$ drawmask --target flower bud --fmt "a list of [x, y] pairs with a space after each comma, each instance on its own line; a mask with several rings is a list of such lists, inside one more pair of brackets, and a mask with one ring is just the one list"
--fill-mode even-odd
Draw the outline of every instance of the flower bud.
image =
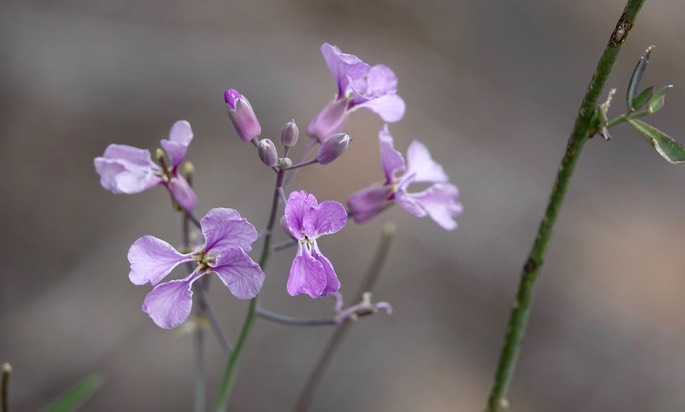
[[333, 135], [342, 131], [348, 113], [347, 106], [348, 102], [344, 98], [330, 103], [318, 114], [312, 119], [307, 128], [307, 134], [312, 137], [317, 138], [322, 145], [326, 141]]
[[290, 158], [286, 157], [281, 157], [283, 158], [279, 158], [277, 165], [278, 167], [283, 169], [287, 169], [292, 166], [292, 161]]
[[278, 162], [278, 155], [277, 150], [273, 142], [270, 139], [266, 138], [261, 140], [260, 140], [257, 146], [259, 156], [262, 162], [266, 165], [270, 167], [275, 166]]
[[283, 126], [281, 133], [281, 140], [282, 144], [286, 147], [292, 147], [296, 145], [298, 138], [299, 134], [299, 130], [293, 118]]
[[229, 116], [239, 136], [243, 141], [247, 142], [259, 136], [261, 132], [261, 127], [251, 106], [247, 98], [234, 89], [227, 89], [225, 92], [225, 102], [227, 106]]
[[338, 133], [331, 136], [318, 148], [317, 155], [317, 159], [320, 164], [327, 164], [332, 162], [344, 153], [347, 149], [351, 139], [350, 136], [344, 133]]

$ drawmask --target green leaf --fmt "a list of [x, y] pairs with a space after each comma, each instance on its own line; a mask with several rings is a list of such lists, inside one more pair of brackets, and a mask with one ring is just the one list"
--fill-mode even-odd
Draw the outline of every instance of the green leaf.
[[44, 412], [69, 412], [77, 410], [92, 394], [102, 386], [103, 382], [102, 378], [97, 375], [90, 375], [78, 383], [62, 395], [44, 410]]
[[632, 106], [633, 110], [639, 110], [644, 104], [648, 102], [652, 96], [654, 91], [654, 86], [650, 86], [642, 91], [641, 93], [634, 98], [632, 102]]
[[640, 86], [641, 79], [646, 69], [651, 51], [656, 47], [652, 45], [653, 46], [648, 47], [644, 54], [642, 55], [635, 68], [631, 77], [628, 88], [627, 93], [627, 105], [629, 111], [634, 111], [636, 107], [632, 104], [635, 100]]
[[665, 102], [665, 96], [668, 91], [674, 86], [668, 85], [656, 91], [650, 99], [648, 105], [647, 111], [650, 113], [654, 113], [660, 110], [664, 106]]
[[644, 122], [636, 119], [628, 119], [629, 122], [637, 132], [645, 138], [665, 160], [672, 164], [677, 164], [685, 162], [685, 147], [684, 147], [674, 139], [663, 132]]

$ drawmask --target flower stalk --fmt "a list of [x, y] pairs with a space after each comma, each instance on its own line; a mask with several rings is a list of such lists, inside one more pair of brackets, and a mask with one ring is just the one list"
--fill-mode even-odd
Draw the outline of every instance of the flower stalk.
[[623, 12], [599, 61], [579, 110], [573, 129], [552, 190], [546, 210], [531, 250], [523, 268], [517, 294], [509, 319], [507, 330], [501, 350], [497, 369], [485, 410], [487, 412], [499, 412], [507, 409], [509, 403], [506, 396], [511, 383], [525, 330], [532, 306], [533, 294], [543, 260], [559, 211], [561, 207], [576, 165], [585, 142], [592, 136], [592, 121], [600, 94], [617, 58], [622, 46], [645, 0], [628, 0]]

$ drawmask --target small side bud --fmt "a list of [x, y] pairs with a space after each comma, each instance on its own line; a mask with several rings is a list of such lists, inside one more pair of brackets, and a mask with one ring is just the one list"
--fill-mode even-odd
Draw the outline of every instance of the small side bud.
[[281, 157], [283, 158], [279, 158], [277, 165], [279, 168], [283, 169], [287, 169], [291, 167], [292, 165], [292, 161], [290, 158], [286, 157]]
[[326, 164], [330, 163], [342, 155], [347, 150], [351, 139], [350, 136], [344, 133], [338, 133], [328, 138], [324, 143], [319, 146], [317, 153], [317, 159], [320, 164]]
[[184, 175], [186, 176], [191, 175], [193, 174], [195, 170], [194, 166], [191, 162], [187, 161], [185, 162], [184, 163]]
[[276, 166], [278, 162], [278, 155], [277, 150], [273, 142], [270, 139], [266, 138], [261, 140], [260, 140], [257, 146], [259, 156], [262, 162], [266, 165], [270, 167]]
[[257, 137], [261, 134], [261, 128], [253, 109], [246, 97], [242, 95], [234, 89], [227, 89], [224, 96], [229, 116], [241, 140], [247, 142]]
[[293, 118], [283, 126], [281, 133], [281, 140], [282, 144], [286, 147], [292, 147], [296, 145], [299, 135], [299, 130]]

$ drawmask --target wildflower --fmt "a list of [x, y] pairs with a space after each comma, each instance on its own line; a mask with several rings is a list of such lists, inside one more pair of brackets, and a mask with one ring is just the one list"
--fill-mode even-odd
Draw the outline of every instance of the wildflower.
[[290, 274], [287, 283], [287, 291], [292, 296], [304, 293], [308, 294], [312, 299], [335, 292], [340, 288], [340, 283], [331, 263], [321, 252], [317, 243], [317, 238], [323, 235], [335, 233], [344, 227], [348, 218], [343, 205], [335, 201], [325, 201], [320, 204], [314, 196], [304, 191], [291, 192], [287, 200], [283, 217], [281, 223], [285, 230], [298, 241], [298, 249], [290, 270]]
[[224, 96], [229, 116], [241, 140], [248, 142], [257, 137], [261, 134], [261, 128], [253, 109], [246, 97], [242, 95], [235, 89], [227, 89]]
[[196, 196], [189, 184], [178, 172], [178, 167], [183, 160], [188, 147], [193, 138], [191, 126], [187, 121], [176, 121], [169, 131], [169, 139], [161, 139], [161, 145], [172, 164], [168, 166], [164, 158], [164, 152], [160, 151], [158, 158], [161, 166], [153, 162], [149, 151], [126, 145], [112, 144], [107, 147], [102, 157], [95, 158], [94, 163], [97, 172], [100, 176], [102, 187], [116, 194], [133, 194], [138, 193], [158, 185], [164, 185], [171, 193], [176, 203], [186, 210], [191, 210], [197, 202]]
[[329, 138], [327, 141], [320, 145], [317, 151], [317, 161], [321, 164], [329, 164], [335, 160], [347, 151], [349, 144], [351, 140], [350, 136], [344, 133], [337, 133]]
[[[153, 236], [143, 236], [132, 245], [127, 255], [131, 266], [129, 278], [136, 286], [148, 283], [156, 286], [145, 298], [142, 308], [158, 326], [167, 329], [173, 328], [184, 322], [190, 314], [192, 302], [192, 284], [201, 277], [210, 272], [215, 273], [228, 288], [233, 295], [240, 299], [250, 299], [255, 297], [261, 289], [265, 276], [259, 265], [253, 261], [247, 253], [251, 251], [251, 245], [257, 238], [257, 230], [234, 209], [224, 208], [216, 208], [209, 211], [201, 222], [201, 229], [206, 243], [198, 250], [185, 254], [179, 252], [166, 242]], [[193, 262], [196, 266], [192, 273], [182, 279], [158, 283], [178, 265], [185, 262]]]
[[347, 115], [358, 108], [366, 108], [376, 113], [386, 122], [396, 122], [403, 117], [405, 110], [405, 104], [402, 98], [397, 95], [397, 78], [391, 69], [383, 65], [370, 66], [354, 55], [341, 52], [339, 48], [325, 42], [321, 47], [322, 54], [337, 84], [338, 90], [334, 101], [328, 104], [308, 125], [307, 132], [310, 136], [317, 138], [321, 144], [335, 133], [342, 132]]
[[[352, 217], [357, 223], [361, 223], [373, 217], [388, 207], [394, 202], [415, 216], [420, 217], [428, 215], [440, 226], [447, 230], [453, 230], [458, 226], [453, 218], [461, 214], [463, 209], [462, 204], [456, 201], [459, 193], [456, 186], [448, 182], [448, 177], [441, 166], [433, 160], [427, 148], [417, 140], [413, 141], [408, 148], [406, 165], [402, 154], [393, 148], [393, 139], [386, 124], [381, 130], [379, 136], [381, 160], [386, 180], [382, 184], [369, 187], [350, 196], [346, 201]], [[411, 193], [407, 192], [408, 185], [415, 183], [434, 183], [429, 187], [420, 193]]]

